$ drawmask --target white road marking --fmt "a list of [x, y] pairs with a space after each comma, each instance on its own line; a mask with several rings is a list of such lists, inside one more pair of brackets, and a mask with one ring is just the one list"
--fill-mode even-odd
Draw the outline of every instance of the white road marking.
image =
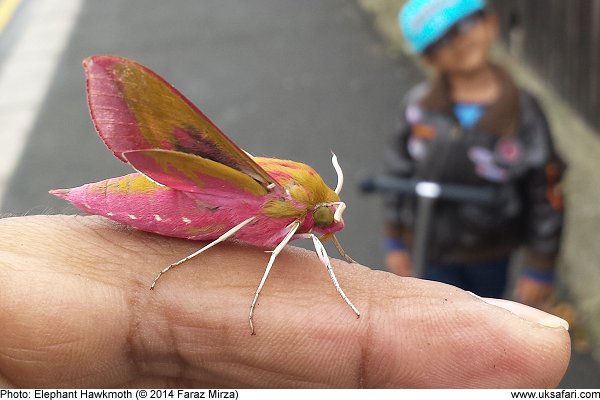
[[47, 93], [57, 65], [66, 46], [81, 7], [82, 0], [33, 0], [28, 6], [27, 20], [22, 33], [8, 55], [4, 64], [0, 65], [0, 202], [2, 201], [8, 183], [21, 156], [26, 141]]
[[21, 3], [22, 0], [0, 0], [0, 35], [8, 23]]

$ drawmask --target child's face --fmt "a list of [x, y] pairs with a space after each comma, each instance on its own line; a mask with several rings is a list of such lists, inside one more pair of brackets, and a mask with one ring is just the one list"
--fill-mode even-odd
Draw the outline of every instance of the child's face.
[[459, 29], [454, 29], [426, 52], [424, 56], [426, 62], [443, 74], [465, 74], [476, 70], [485, 65], [488, 61], [488, 53], [491, 46], [497, 35], [498, 27], [497, 19], [495, 15], [488, 13], [484, 13], [472, 16], [465, 19]]

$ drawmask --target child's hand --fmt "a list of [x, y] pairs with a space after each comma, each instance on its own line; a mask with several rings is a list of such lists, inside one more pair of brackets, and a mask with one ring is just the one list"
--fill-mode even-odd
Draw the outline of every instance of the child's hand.
[[394, 273], [400, 276], [410, 277], [414, 276], [413, 268], [412, 263], [410, 259], [410, 255], [406, 251], [402, 250], [395, 250], [393, 251], [389, 251], [386, 255], [386, 265], [389, 271]]
[[552, 283], [542, 282], [525, 276], [519, 277], [514, 294], [515, 300], [522, 303], [534, 306], [539, 306], [551, 296], [554, 287]]

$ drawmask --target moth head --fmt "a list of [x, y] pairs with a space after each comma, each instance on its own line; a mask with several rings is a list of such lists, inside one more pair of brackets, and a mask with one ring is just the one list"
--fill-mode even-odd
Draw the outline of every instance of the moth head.
[[[327, 234], [339, 231], [344, 228], [344, 222], [342, 218], [342, 214], [346, 207], [345, 203], [340, 201], [335, 201], [333, 202], [321, 203], [316, 205], [313, 211], [313, 217], [315, 230], [319, 231], [320, 233]], [[336, 195], [339, 195], [342, 189], [344, 181], [344, 176], [336, 155], [332, 151], [332, 163], [337, 175], [337, 184], [334, 191]]]
[[330, 203], [326, 203], [318, 204], [314, 209], [312, 214], [314, 222], [314, 229], [324, 234], [329, 233], [333, 233], [343, 229], [344, 225], [342, 214], [347, 206], [342, 202], [332, 202]]

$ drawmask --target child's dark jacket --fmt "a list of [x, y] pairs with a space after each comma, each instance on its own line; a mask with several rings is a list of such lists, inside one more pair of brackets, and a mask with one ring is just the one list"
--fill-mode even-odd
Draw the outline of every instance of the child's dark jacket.
[[[527, 252], [527, 266], [543, 272], [552, 270], [559, 250], [563, 219], [563, 208], [560, 180], [566, 167], [554, 149], [546, 119], [534, 97], [517, 87], [508, 74], [500, 68], [494, 68], [502, 88], [497, 101], [489, 106], [477, 125], [469, 129], [462, 128], [453, 113], [453, 105], [446, 82], [441, 79], [418, 86], [409, 93], [402, 115], [402, 122], [387, 158], [388, 172], [399, 177], [428, 181], [492, 188], [497, 191], [497, 201], [492, 205], [480, 205], [439, 200], [434, 211], [428, 244], [428, 262], [435, 263], [474, 262], [502, 257], [518, 246], [525, 245]], [[389, 199], [386, 216], [388, 236], [400, 238], [410, 246], [414, 233], [416, 213], [416, 201], [414, 196], [394, 196]]]

